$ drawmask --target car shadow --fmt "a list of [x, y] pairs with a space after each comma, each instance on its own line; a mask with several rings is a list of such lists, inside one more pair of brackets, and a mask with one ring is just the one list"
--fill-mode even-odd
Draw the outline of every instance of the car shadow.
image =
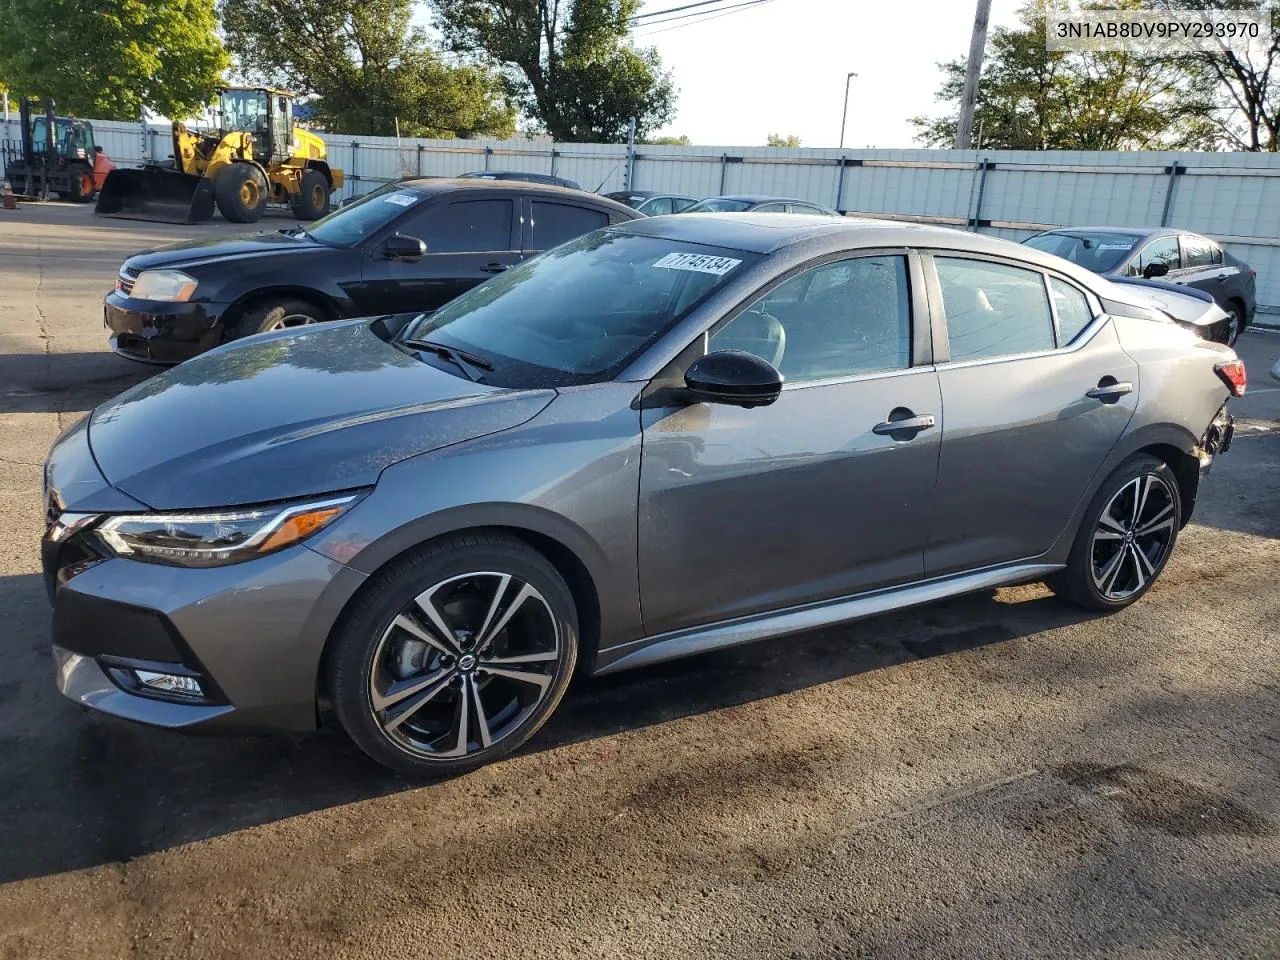
[[163, 368], [138, 363], [105, 351], [90, 352], [10, 353], [0, 352], [0, 413], [55, 413], [90, 409], [153, 375]]
[[[388, 772], [367, 759], [340, 733], [232, 738], [190, 736], [138, 726], [83, 709], [56, 694], [48, 649], [49, 613], [42, 579], [35, 574], [0, 578], [0, 608], [8, 612], [4, 636], [8, 669], [0, 687], [0, 774], [0, 883], [128, 860], [179, 845], [331, 807], [431, 785]], [[784, 694], [920, 659], [974, 649], [1088, 619], [1088, 615], [1063, 604], [1038, 587], [1026, 587], [1017, 603], [993, 593], [974, 595], [849, 625], [773, 640], [601, 678], [577, 679], [551, 722], [522, 750], [544, 751]]]

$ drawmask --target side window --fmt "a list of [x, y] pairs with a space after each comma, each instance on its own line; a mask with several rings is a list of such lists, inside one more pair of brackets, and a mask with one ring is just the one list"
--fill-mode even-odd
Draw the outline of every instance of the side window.
[[1177, 237], [1165, 237], [1153, 241], [1143, 248], [1131, 265], [1129, 272], [1135, 276], [1141, 276], [1147, 265], [1153, 263], [1161, 263], [1167, 266], [1170, 272], [1179, 269], [1180, 262], [1178, 242]]
[[784, 203], [768, 203], [755, 208], [754, 212], [781, 213], [786, 212], [787, 205]]
[[643, 212], [650, 216], [656, 216], [670, 214], [672, 210], [670, 197], [655, 197], [648, 202], [643, 208]]
[[824, 264], [788, 279], [749, 307], [711, 337], [709, 349], [741, 349], [755, 354], [775, 365], [789, 383], [907, 368], [910, 364], [910, 314], [906, 259], [899, 256], [857, 258]]
[[677, 213], [682, 211], [693, 204], [695, 201], [689, 198], [678, 197], [676, 198], [672, 198], [673, 212]]
[[825, 212], [818, 207], [805, 204], [796, 203], [791, 205], [791, 212], [803, 214], [821, 214]]
[[1203, 237], [1184, 235], [1182, 239], [1185, 266], [1189, 268], [1212, 266], [1223, 262], [1222, 250], [1218, 245]]
[[1055, 277], [1050, 277], [1049, 281], [1052, 298], [1057, 314], [1059, 330], [1059, 345], [1067, 345], [1094, 319], [1085, 294], [1075, 287]]
[[407, 225], [402, 232], [419, 235], [426, 242], [429, 253], [503, 251], [511, 249], [511, 232], [514, 201], [508, 199], [462, 201], [430, 210], [424, 219]]
[[1036, 271], [988, 261], [939, 257], [935, 259], [948, 331], [952, 361], [987, 358], [1055, 349], [1053, 324], [1042, 274]]
[[533, 248], [539, 250], [548, 249], [609, 224], [609, 218], [606, 213], [584, 207], [534, 200], [532, 204], [533, 236]]

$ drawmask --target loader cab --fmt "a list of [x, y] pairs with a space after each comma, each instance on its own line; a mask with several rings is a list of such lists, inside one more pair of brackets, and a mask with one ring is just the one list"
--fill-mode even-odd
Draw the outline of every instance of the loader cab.
[[252, 135], [256, 144], [255, 157], [264, 162], [283, 161], [291, 155], [292, 129], [292, 99], [281, 92], [265, 88], [223, 88], [219, 94], [219, 127], [224, 134], [238, 132]]
[[[79, 160], [92, 164], [95, 152], [92, 126], [84, 121], [58, 117], [54, 120], [52, 157], [69, 161]], [[32, 126], [32, 153], [37, 156], [49, 153], [49, 121], [44, 115], [34, 119]]]

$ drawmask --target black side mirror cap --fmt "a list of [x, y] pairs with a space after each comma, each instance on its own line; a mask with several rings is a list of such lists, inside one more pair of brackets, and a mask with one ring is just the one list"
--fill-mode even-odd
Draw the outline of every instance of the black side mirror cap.
[[396, 234], [387, 239], [383, 247], [383, 256], [387, 259], [417, 259], [427, 254], [427, 244], [420, 238]]
[[687, 399], [697, 402], [719, 403], [749, 408], [770, 405], [779, 398], [783, 381], [782, 375], [772, 364], [748, 352], [737, 350], [724, 350], [706, 354], [693, 362], [685, 374], [685, 391]]
[[1146, 265], [1142, 274], [1145, 279], [1151, 279], [1166, 276], [1169, 272], [1168, 264], [1154, 262]]

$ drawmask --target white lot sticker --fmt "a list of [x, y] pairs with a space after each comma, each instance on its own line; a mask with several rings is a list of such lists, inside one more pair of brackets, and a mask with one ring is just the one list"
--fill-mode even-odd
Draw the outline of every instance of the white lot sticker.
[[670, 253], [661, 258], [653, 264], [654, 267], [707, 273], [715, 275], [724, 275], [743, 262], [739, 259], [701, 254], [683, 253]]
[[1101, 251], [1106, 250], [1116, 250], [1127, 251], [1132, 249], [1133, 244], [1100, 244], [1097, 249]]
[[395, 193], [387, 196], [383, 198], [385, 202], [391, 203], [405, 207], [409, 206], [416, 202], [417, 197], [411, 194], [403, 193]]

